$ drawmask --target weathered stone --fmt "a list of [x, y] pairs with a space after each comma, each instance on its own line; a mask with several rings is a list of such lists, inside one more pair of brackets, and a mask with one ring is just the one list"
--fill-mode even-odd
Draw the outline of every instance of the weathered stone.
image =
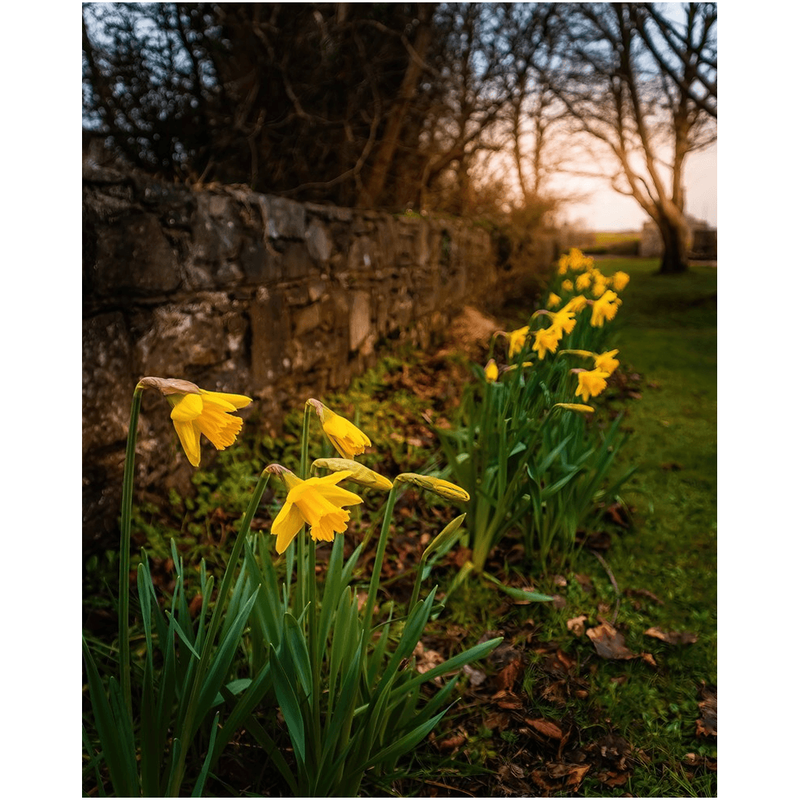
[[333, 242], [326, 226], [321, 223], [317, 220], [313, 220], [310, 224], [305, 234], [308, 250], [312, 258], [318, 262], [323, 262], [329, 260], [333, 246]]
[[293, 335], [298, 337], [316, 329], [321, 325], [322, 318], [320, 305], [316, 303], [293, 312]]
[[350, 294], [349, 327], [350, 338], [349, 345], [351, 351], [357, 350], [365, 341], [370, 333], [371, 319], [370, 293], [361, 291], [355, 291]]
[[305, 219], [305, 210], [302, 204], [286, 199], [271, 196], [267, 198], [269, 213], [269, 224], [268, 231], [270, 238], [304, 239], [306, 224]]
[[318, 275], [318, 270], [306, 247], [303, 244], [291, 242], [287, 247], [283, 254], [284, 274], [286, 280], [306, 279], [313, 275]]
[[157, 218], [153, 214], [135, 213], [128, 217], [124, 217], [108, 227], [98, 229], [94, 286], [100, 294], [105, 295], [133, 293], [141, 296], [167, 293], [177, 289], [180, 284], [180, 276], [176, 256], [166, 239]]

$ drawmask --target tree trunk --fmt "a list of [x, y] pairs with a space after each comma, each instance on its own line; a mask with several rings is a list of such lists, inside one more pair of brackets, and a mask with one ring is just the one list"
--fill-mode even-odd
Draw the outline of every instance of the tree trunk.
[[658, 219], [658, 225], [664, 247], [661, 264], [658, 273], [664, 275], [685, 273], [688, 269], [687, 247], [685, 225], [666, 218]]
[[389, 117], [366, 183], [361, 189], [358, 199], [358, 205], [365, 208], [373, 208], [378, 202], [383, 191], [398, 144], [402, 127], [415, 94], [422, 71], [422, 64], [432, 39], [431, 19], [433, 9], [424, 3], [418, 5], [418, 14], [419, 24], [413, 46], [418, 58], [410, 57], [397, 100], [390, 110]]

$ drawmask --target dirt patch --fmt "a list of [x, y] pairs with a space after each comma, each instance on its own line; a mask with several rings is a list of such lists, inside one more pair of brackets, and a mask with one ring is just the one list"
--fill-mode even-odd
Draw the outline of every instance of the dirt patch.
[[470, 306], [466, 306], [450, 325], [444, 345], [436, 355], [439, 356], [454, 352], [466, 353], [470, 358], [475, 358], [480, 354], [485, 353], [493, 333], [503, 328], [497, 320]]

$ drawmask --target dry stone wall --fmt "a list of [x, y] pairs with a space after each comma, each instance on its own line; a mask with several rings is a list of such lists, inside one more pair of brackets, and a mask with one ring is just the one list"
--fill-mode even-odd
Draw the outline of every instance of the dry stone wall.
[[[491, 302], [499, 289], [489, 234], [468, 224], [448, 219], [423, 219], [294, 202], [235, 187], [207, 187], [201, 191], [96, 167], [83, 174], [83, 384], [84, 538], [92, 541], [115, 529], [131, 395], [138, 379], [147, 375], [188, 379], [208, 389], [248, 394], [254, 398], [264, 424], [277, 423], [292, 404], [345, 386], [374, 361], [378, 351], [389, 340], [408, 340], [425, 347], [466, 304]], [[187, 490], [191, 471], [179, 452], [163, 399], [145, 392], [139, 430], [137, 486], [151, 481]]]

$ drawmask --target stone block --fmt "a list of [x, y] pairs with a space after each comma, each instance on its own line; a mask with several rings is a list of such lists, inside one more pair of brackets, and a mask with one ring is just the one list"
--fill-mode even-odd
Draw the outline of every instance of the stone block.
[[355, 291], [350, 294], [349, 323], [349, 350], [354, 351], [358, 350], [370, 334], [371, 326], [371, 312], [370, 293], [362, 291]]
[[141, 296], [165, 294], [178, 289], [181, 281], [176, 255], [167, 240], [155, 216], [151, 214], [137, 213], [122, 218], [98, 231], [94, 283], [98, 293], [106, 296], [132, 294]]
[[308, 250], [312, 258], [318, 262], [326, 262], [330, 258], [333, 247], [333, 241], [327, 227], [317, 220], [313, 220], [310, 224], [305, 234]]
[[282, 256], [284, 279], [289, 280], [305, 279], [318, 274], [318, 269], [307, 248], [304, 244], [293, 242], [287, 246], [285, 251]]
[[300, 203], [283, 198], [269, 196], [267, 200], [268, 212], [268, 233], [270, 238], [277, 239], [303, 239], [305, 235], [306, 225], [305, 207]]
[[122, 442], [126, 441], [130, 407], [130, 399], [139, 376], [133, 378], [134, 366], [131, 338], [123, 314], [117, 312], [103, 314], [84, 320], [82, 335], [83, 399], [83, 451], [107, 446], [111, 442]]
[[321, 306], [317, 302], [311, 305], [297, 310], [292, 314], [293, 322], [292, 328], [294, 336], [299, 337], [304, 335], [319, 328], [322, 321]]

